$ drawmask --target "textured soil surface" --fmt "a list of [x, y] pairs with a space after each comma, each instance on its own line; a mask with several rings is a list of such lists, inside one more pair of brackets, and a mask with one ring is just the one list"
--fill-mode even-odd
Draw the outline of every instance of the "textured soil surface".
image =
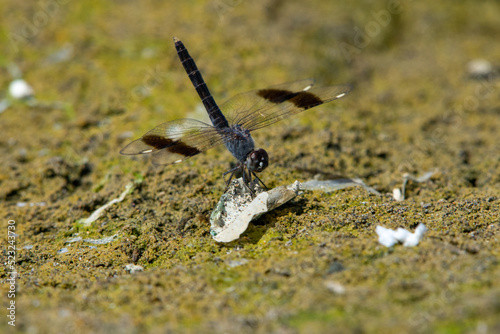
[[[144, 1], [70, 1], [24, 2], [9, 0], [0, 3], [0, 99], [6, 108], [0, 114], [0, 234], [2, 264], [0, 270], [1, 332], [52, 333], [209, 333], [500, 333], [500, 43], [500, 6], [497, 1], [282, 1], [278, 0]], [[172, 36], [180, 37], [197, 63], [214, 96], [219, 103], [241, 92], [312, 77], [318, 85], [352, 84], [354, 88], [346, 97], [295, 116], [252, 134], [257, 146], [268, 150], [271, 165], [259, 176], [270, 188], [315, 178], [328, 180], [339, 175], [359, 179], [383, 194], [379, 197], [357, 186], [333, 192], [309, 191], [255, 221], [237, 241], [219, 244], [211, 238], [208, 217], [226, 188], [221, 175], [236, 164], [223, 145], [176, 165], [156, 167], [147, 156], [133, 157], [119, 155], [120, 149], [158, 124], [181, 117], [204, 119], [205, 111], [175, 52]], [[376, 225], [413, 231], [420, 222], [429, 229], [417, 247], [385, 247], [377, 242]], [[34, 98], [16, 99], [9, 95], [9, 83], [20, 76], [33, 88]], [[426, 182], [408, 181], [403, 201], [395, 201], [392, 190], [402, 187], [404, 174], [417, 177], [435, 171]], [[92, 224], [85, 220], [97, 209], [123, 194], [123, 201], [112, 204]]]

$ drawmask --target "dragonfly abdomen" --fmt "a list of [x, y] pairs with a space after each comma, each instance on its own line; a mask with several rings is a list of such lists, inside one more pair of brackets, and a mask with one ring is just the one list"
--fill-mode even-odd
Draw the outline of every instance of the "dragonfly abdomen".
[[175, 37], [174, 38], [175, 46], [179, 57], [182, 64], [198, 94], [209, 116], [214, 127], [220, 129], [229, 127], [229, 124], [212, 96], [196, 64], [193, 59], [189, 54], [183, 43]]

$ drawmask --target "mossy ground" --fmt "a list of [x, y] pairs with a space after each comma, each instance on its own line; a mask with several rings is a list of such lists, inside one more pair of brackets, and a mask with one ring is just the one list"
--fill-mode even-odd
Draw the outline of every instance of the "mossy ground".
[[[500, 185], [500, 80], [495, 75], [482, 80], [469, 78], [466, 65], [471, 59], [484, 58], [499, 66], [500, 5], [495, 1], [401, 1], [396, 14], [391, 1], [246, 1], [141, 2], [50, 1], [45, 3], [2, 1], [0, 85], [5, 93], [12, 78], [7, 69], [15, 63], [42, 102], [62, 101], [62, 107], [31, 107], [19, 102], [0, 115], [0, 210], [2, 218], [2, 256], [7, 256], [7, 220], [16, 220], [17, 259], [16, 329], [28, 333], [257, 332], [265, 333], [382, 332], [492, 333], [500, 331], [499, 197]], [[255, 133], [255, 142], [270, 153], [271, 164], [261, 177], [271, 187], [311, 178], [319, 172], [358, 177], [387, 196], [377, 197], [355, 187], [334, 193], [310, 192], [259, 219], [239, 240], [221, 245], [210, 238], [208, 216], [225, 189], [221, 176], [233, 159], [222, 147], [175, 166], [156, 168], [148, 160], [119, 156], [120, 148], [161, 122], [199, 114], [200, 102], [176, 56], [172, 36], [177, 36], [185, 43], [219, 102], [239, 92], [314, 76], [320, 85], [350, 83], [356, 88], [346, 97]], [[378, 244], [375, 226], [414, 228], [422, 222], [430, 229], [418, 248], [386, 248]], [[428, 183], [410, 183], [405, 202], [395, 202], [389, 194], [402, 183], [402, 173], [418, 174], [437, 168], [438, 172]], [[89, 227], [79, 221], [118, 195], [134, 180], [136, 189]], [[114, 242], [94, 247], [85, 242], [65, 243], [74, 236], [97, 239], [118, 234]], [[3, 329], [12, 330], [5, 320], [8, 284], [1, 284]], [[123, 267], [131, 262], [143, 266], [145, 271], [129, 275]], [[17, 202], [42, 203], [46, 205], [18, 207]], [[6, 266], [0, 272], [3, 283], [8, 276]]]

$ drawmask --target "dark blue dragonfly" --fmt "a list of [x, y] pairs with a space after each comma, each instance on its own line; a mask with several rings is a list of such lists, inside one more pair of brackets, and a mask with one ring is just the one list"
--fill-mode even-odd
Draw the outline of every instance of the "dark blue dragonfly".
[[153, 154], [153, 164], [163, 165], [178, 163], [223, 143], [231, 153], [238, 161], [238, 166], [223, 175], [231, 174], [226, 184], [228, 185], [236, 172], [241, 172], [245, 185], [252, 181], [252, 175], [265, 186], [255, 173], [262, 172], [268, 165], [268, 153], [263, 149], [256, 149], [250, 132], [268, 126], [290, 116], [345, 96], [351, 89], [351, 85], [341, 85], [322, 87], [313, 87], [314, 81], [309, 79], [239, 94], [218, 107], [194, 61], [181, 41], [174, 36], [175, 47], [181, 62], [204, 105], [213, 125], [192, 119], [180, 119], [164, 123], [154, 128], [138, 139], [132, 142], [119, 152], [126, 155], [145, 154]]

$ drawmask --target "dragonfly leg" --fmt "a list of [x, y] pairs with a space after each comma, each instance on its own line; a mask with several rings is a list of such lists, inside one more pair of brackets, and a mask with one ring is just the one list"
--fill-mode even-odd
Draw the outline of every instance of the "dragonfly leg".
[[252, 173], [257, 180], [261, 183], [265, 190], [268, 190], [268, 188], [263, 182], [255, 173], [256, 172], [252, 172]]
[[246, 188], [251, 192], [252, 196], [253, 197], [257, 196], [256, 195], [255, 191], [251, 188], [251, 180], [252, 182], [251, 172], [247, 170], [246, 166], [243, 164], [242, 166], [243, 182]]
[[[248, 179], [247, 181], [248, 175], [250, 175], [249, 171], [247, 175], [245, 165], [241, 164], [236, 167], [228, 171], [223, 174], [223, 178], [226, 183], [226, 187], [225, 191], [227, 191], [230, 185], [231, 181], [237, 172], [240, 170], [241, 172], [244, 186], [249, 190], [254, 197], [256, 195], [254, 191], [250, 188], [249, 183]], [[228, 180], [226, 182], [225, 178], [227, 174], [231, 174]], [[251, 176], [250, 176], [250, 180], [251, 180]]]
[[[226, 184], [226, 191], [230, 184], [230, 183], [236, 172], [240, 167], [241, 166], [238, 166], [228, 171], [223, 174], [223, 178]], [[231, 173], [229, 178], [226, 182], [225, 178], [227, 174], [228, 174]]]
[[[252, 189], [250, 185], [252, 181], [252, 173], [258, 181], [263, 185], [266, 190], [268, 189], [264, 183], [260, 180], [254, 172], [250, 172], [243, 163], [234, 168], [228, 171], [223, 174], [223, 178], [226, 184], [226, 191], [228, 189], [232, 179], [238, 171], [239, 170], [241, 170], [242, 177], [244, 186], [250, 191], [253, 197], [257, 196], [256, 195], [255, 191]], [[226, 182], [226, 175], [230, 174], [229, 178]]]

